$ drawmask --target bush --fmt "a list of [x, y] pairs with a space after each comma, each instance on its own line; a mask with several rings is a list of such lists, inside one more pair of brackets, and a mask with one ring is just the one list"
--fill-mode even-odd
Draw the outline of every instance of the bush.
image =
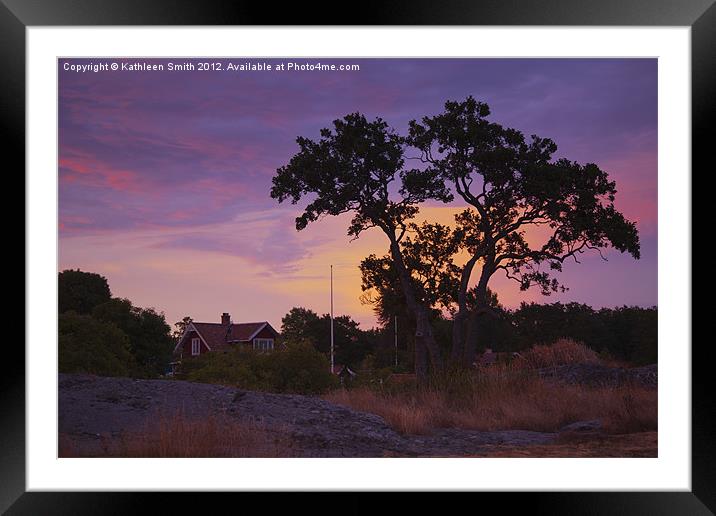
[[193, 381], [231, 385], [250, 390], [257, 390], [282, 393], [321, 394], [338, 385], [338, 379], [330, 373], [328, 361], [324, 355], [307, 345], [300, 344], [270, 353], [258, 353], [253, 350], [237, 347], [224, 352], [207, 353], [198, 358], [185, 360], [182, 367], [187, 379]]
[[575, 363], [600, 363], [599, 355], [593, 350], [581, 343], [568, 339], [560, 339], [550, 345], [536, 345], [530, 349], [521, 353], [523, 359], [515, 361], [518, 366], [521, 362], [533, 368], [542, 368]]
[[89, 315], [82, 315], [71, 311], [59, 315], [58, 338], [58, 353], [59, 371], [63, 373], [88, 373], [106, 376], [122, 376], [130, 374], [135, 370], [136, 365], [129, 349], [129, 340], [126, 334], [113, 324], [98, 321]]

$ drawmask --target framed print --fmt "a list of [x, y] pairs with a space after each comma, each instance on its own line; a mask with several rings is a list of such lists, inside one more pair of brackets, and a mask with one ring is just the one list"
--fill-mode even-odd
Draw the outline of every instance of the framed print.
[[491, 495], [507, 506], [524, 503], [548, 513], [571, 513], [589, 506], [591, 513], [708, 514], [714, 508], [712, 411], [705, 382], [706, 349], [691, 340], [691, 169], [706, 159], [705, 118], [712, 108], [715, 12], [710, 2], [608, 3], [601, 9], [565, 1], [545, 7], [447, 4], [437, 11], [398, 4], [361, 9], [350, 27], [291, 11], [272, 13], [257, 7], [153, 3], [140, 9], [118, 2], [3, 2], [3, 105], [14, 151], [26, 168], [26, 346], [4, 378], [3, 505], [11, 513], [116, 511], [143, 503], [138, 495], [89, 491], [363, 491], [348, 498], [355, 511], [371, 491], [518, 491]]

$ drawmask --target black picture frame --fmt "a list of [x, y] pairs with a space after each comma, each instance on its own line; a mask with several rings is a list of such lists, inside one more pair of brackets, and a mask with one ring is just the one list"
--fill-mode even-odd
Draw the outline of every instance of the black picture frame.
[[[716, 113], [714, 95], [716, 84], [716, 7], [713, 0], [567, 0], [481, 1], [454, 0], [437, 3], [426, 0], [383, 2], [364, 1], [338, 10], [338, 4], [280, 4], [183, 0], [0, 0], [0, 111], [6, 146], [4, 158], [15, 157], [16, 169], [25, 169], [25, 29], [30, 26], [101, 25], [342, 25], [464, 25], [691, 26], [692, 118], [692, 170], [714, 171], [711, 144], [707, 136], [709, 116]], [[716, 507], [716, 451], [714, 443], [714, 404], [710, 397], [710, 344], [709, 339], [692, 342], [692, 492], [494, 493], [479, 493], [479, 502], [496, 501], [502, 513], [522, 506], [537, 514], [712, 514]], [[25, 361], [23, 348], [14, 346], [4, 349], [6, 365], [0, 378], [0, 408], [2, 431], [0, 438], [0, 509], [10, 514], [123, 514], [148, 510], [148, 501], [160, 501], [163, 513], [198, 506], [206, 507], [208, 494], [201, 494], [75, 493], [25, 492]], [[337, 505], [301, 495], [300, 499], [313, 506], [356, 513], [384, 504], [373, 494], [351, 493]], [[406, 512], [425, 503], [419, 493], [399, 502]], [[270, 504], [282, 503], [284, 497], [273, 495]]]

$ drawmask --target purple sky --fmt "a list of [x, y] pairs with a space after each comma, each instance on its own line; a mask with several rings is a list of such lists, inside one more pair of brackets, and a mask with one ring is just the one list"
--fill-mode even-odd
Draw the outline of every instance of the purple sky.
[[[60, 269], [78, 268], [106, 275], [114, 294], [164, 311], [170, 324], [187, 314], [198, 320], [217, 321], [221, 312], [230, 311], [235, 321], [268, 320], [278, 328], [282, 316], [293, 306], [306, 306], [320, 313], [328, 312], [328, 264], [335, 264], [336, 313], [348, 313], [368, 328], [375, 323], [369, 306], [360, 305], [358, 262], [370, 252], [384, 253], [387, 247], [382, 235], [372, 231], [351, 244], [346, 236], [347, 218], [325, 219], [298, 233], [292, 223], [301, 206], [279, 205], [269, 196], [272, 175], [297, 151], [296, 136], [317, 137], [319, 129], [352, 111], [383, 118], [399, 131], [405, 131], [409, 120], [441, 112], [445, 100], [460, 100], [470, 95], [491, 105], [493, 121], [555, 140], [559, 148], [555, 156], [596, 163], [617, 181], [617, 207], [639, 226], [643, 258], [637, 261], [610, 251], [608, 263], [593, 255], [561, 274], [570, 291], [544, 299], [537, 292], [521, 293], [509, 281], [495, 277], [494, 286], [507, 306], [516, 306], [520, 300], [577, 301], [599, 306], [657, 304], [657, 60], [648, 59], [323, 59], [310, 62], [360, 64], [360, 71], [272, 71], [254, 72], [212, 71], [96, 72], [64, 71], [65, 64], [105, 63], [104, 59], [59, 61], [59, 171]], [[424, 208], [417, 218], [449, 222], [459, 202], [451, 206], [433, 204]], [[220, 61], [225, 69], [229, 60], [192, 59], [192, 63]], [[152, 59], [141, 61], [166, 64], [185, 60]], [[307, 60], [251, 60], [275, 63]]]

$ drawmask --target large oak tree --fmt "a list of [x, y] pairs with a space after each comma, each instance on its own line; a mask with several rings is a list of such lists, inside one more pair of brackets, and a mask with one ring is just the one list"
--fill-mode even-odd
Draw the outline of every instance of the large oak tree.
[[[473, 318], [488, 311], [488, 283], [495, 273], [504, 272], [507, 277], [518, 282], [522, 291], [537, 285], [545, 295], [564, 288], [555, 276], [568, 258], [577, 261], [581, 253], [612, 247], [639, 259], [640, 247], [636, 225], [626, 219], [614, 206], [616, 186], [607, 173], [592, 163], [583, 165], [566, 159], [552, 159], [557, 147], [552, 140], [533, 135], [528, 141], [521, 132], [487, 120], [490, 113], [488, 105], [469, 97], [463, 102], [448, 101], [442, 114], [410, 122], [408, 143], [420, 151], [420, 160], [426, 165], [422, 171], [431, 182], [443, 179], [470, 207], [456, 217], [457, 230], [462, 233], [469, 258], [462, 268], [457, 299], [458, 310], [454, 320], [452, 357], [456, 362], [469, 363], [474, 354], [475, 337], [466, 336], [467, 296], [474, 272], [478, 278], [473, 292], [475, 307], [471, 312]], [[528, 238], [528, 232], [539, 233], [543, 238]]]

